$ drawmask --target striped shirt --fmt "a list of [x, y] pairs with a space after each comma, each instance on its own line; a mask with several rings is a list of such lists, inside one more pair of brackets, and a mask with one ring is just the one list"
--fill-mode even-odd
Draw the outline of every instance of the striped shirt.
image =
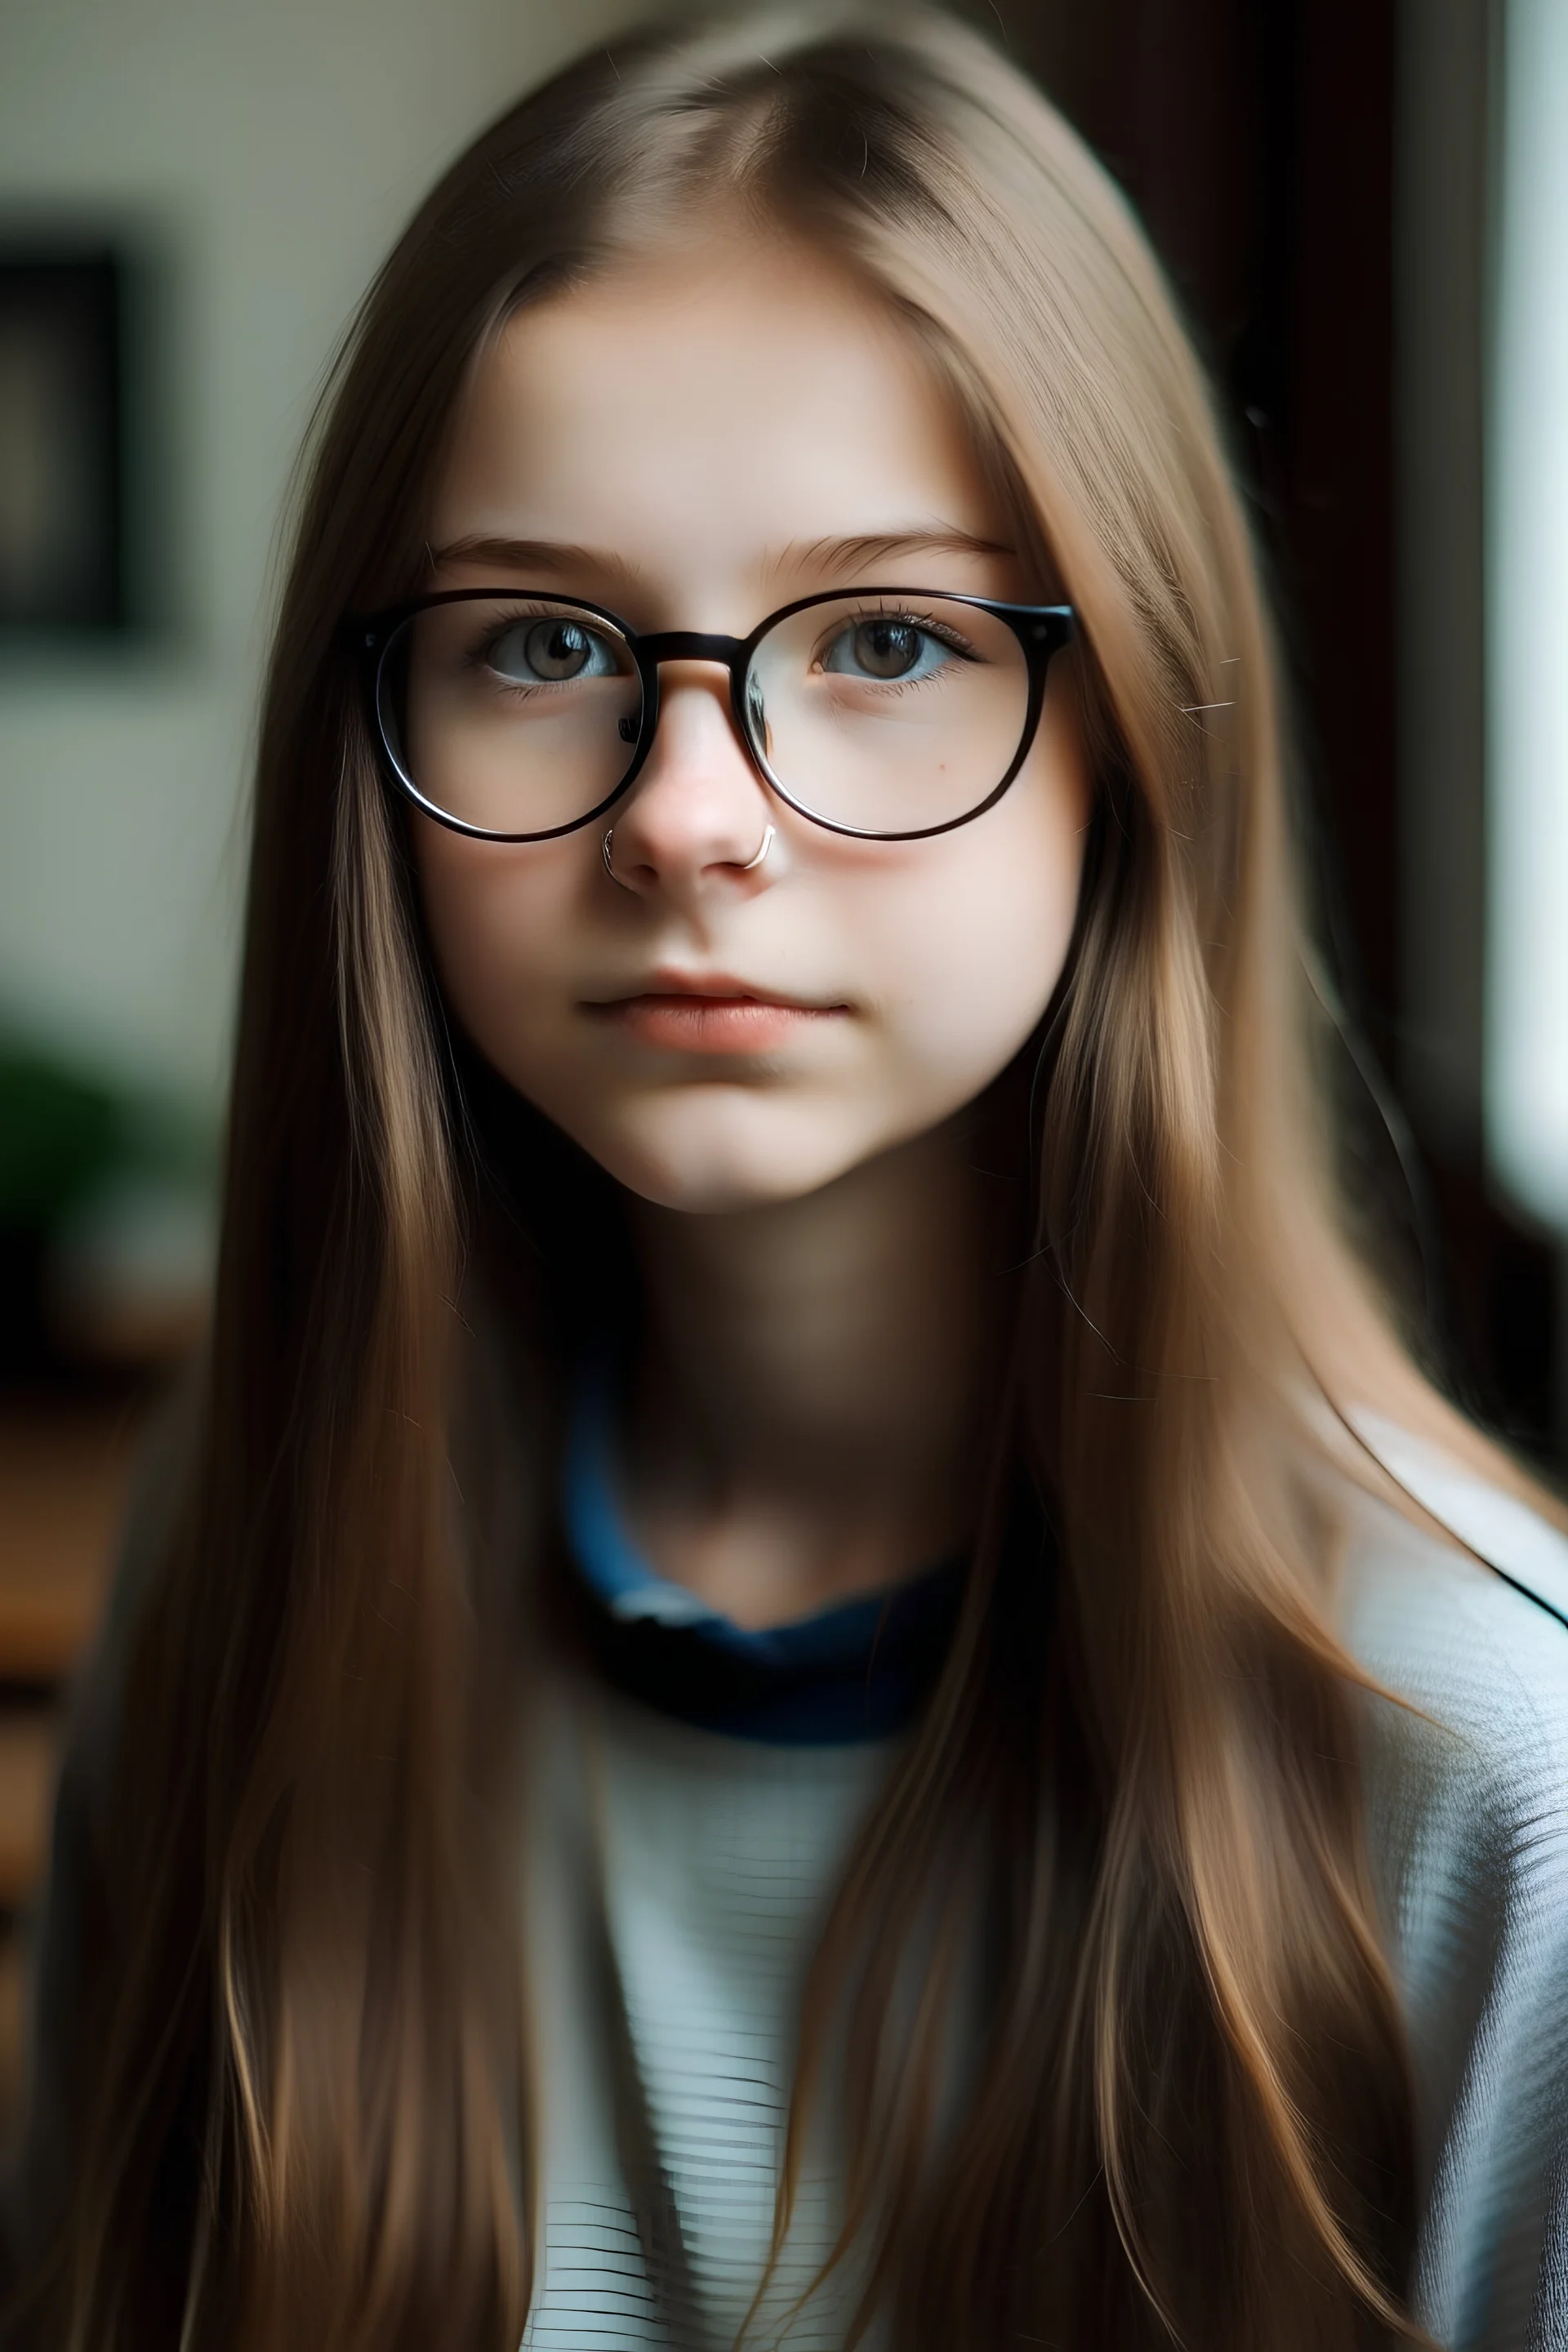
[[[601, 1651], [612, 1690], [583, 1690], [560, 1708], [531, 1919], [542, 1922], [543, 2267], [527, 2342], [532, 2352], [718, 2352], [734, 2343], [765, 2268], [804, 1978], [847, 1851], [898, 1749], [896, 1722], [934, 1665], [919, 1635], [952, 1601], [941, 1572], [915, 1588], [913, 1651], [892, 1644], [889, 1686], [879, 1688], [864, 1603], [833, 1611], [781, 1636], [747, 1636], [653, 1574], [620, 1527], [602, 1430], [576, 1435], [566, 1490], [571, 1546], [601, 1623], [622, 1629]], [[1489, 1566], [1366, 1502], [1345, 1570], [1342, 1632], [1363, 1664], [1435, 1721], [1369, 1698], [1364, 1719], [1370, 1845], [1408, 2024], [1416, 2089], [1421, 2221], [1415, 2282], [1417, 2316], [1456, 2352], [1563, 2352], [1568, 2346], [1568, 1543], [1527, 1510], [1383, 1432], [1384, 1458]], [[852, 2269], [796, 2307], [837, 2232], [841, 2200], [828, 2134], [817, 2135], [785, 2253], [746, 2342], [824, 2352], [841, 2345], [858, 2284]], [[718, 1725], [713, 1695], [763, 1643], [773, 1656]], [[803, 1654], [823, 1667], [820, 1706], [790, 1667]], [[859, 1719], [843, 1694], [857, 1642], [864, 1692]], [[681, 1648], [709, 1650], [712, 1678], [681, 1662]]]

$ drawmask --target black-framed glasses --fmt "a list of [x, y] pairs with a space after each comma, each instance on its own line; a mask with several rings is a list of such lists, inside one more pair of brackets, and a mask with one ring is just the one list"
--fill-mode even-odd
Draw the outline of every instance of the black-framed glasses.
[[461, 834], [512, 843], [556, 838], [600, 817], [629, 789], [648, 755], [658, 722], [660, 667], [670, 660], [716, 663], [727, 668], [733, 726], [765, 785], [794, 811], [833, 832], [862, 838], [912, 841], [954, 829], [990, 809], [1017, 775], [1037, 731], [1049, 661], [1075, 635], [1071, 606], [1023, 604], [894, 586], [811, 595], [770, 614], [745, 638], [679, 630], [640, 635], [602, 606], [524, 590], [479, 587], [432, 594], [354, 625], [370, 667], [378, 734], [397, 784], [426, 813]]

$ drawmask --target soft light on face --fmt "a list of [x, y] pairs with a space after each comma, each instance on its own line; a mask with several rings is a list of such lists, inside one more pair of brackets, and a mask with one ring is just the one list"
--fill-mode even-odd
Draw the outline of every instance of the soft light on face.
[[[938, 1125], [981, 1093], [1029, 1036], [1061, 972], [1073, 922], [1089, 795], [1059, 656], [1034, 751], [1002, 801], [970, 824], [921, 842], [874, 843], [829, 834], [780, 803], [757, 775], [732, 728], [723, 669], [692, 661], [665, 666], [658, 740], [631, 793], [600, 822], [552, 841], [512, 845], [471, 839], [417, 816], [415, 841], [426, 920], [448, 1003], [492, 1065], [626, 1186], [665, 1206], [709, 1213], [797, 1197]], [[437, 587], [529, 587], [607, 607], [638, 631], [679, 628], [744, 635], [770, 611], [818, 591], [882, 584], [1007, 598], [1032, 594], [951, 403], [908, 331], [862, 288], [806, 251], [728, 244], [608, 277], [522, 313], [480, 365], [432, 518]], [[749, 866], [771, 824], [775, 837], [761, 867]], [[611, 822], [616, 881], [600, 848]]]

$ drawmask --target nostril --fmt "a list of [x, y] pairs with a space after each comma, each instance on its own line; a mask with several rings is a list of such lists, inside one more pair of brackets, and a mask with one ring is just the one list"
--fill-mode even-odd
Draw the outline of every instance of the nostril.
[[635, 741], [637, 730], [637, 722], [634, 717], [628, 714], [623, 716], [618, 722], [618, 731], [622, 740], [628, 743]]

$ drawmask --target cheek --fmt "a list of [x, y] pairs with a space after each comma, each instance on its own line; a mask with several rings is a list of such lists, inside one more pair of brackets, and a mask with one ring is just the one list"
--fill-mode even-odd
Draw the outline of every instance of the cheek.
[[518, 847], [468, 839], [416, 815], [415, 854], [426, 929], [442, 990], [459, 1022], [483, 1051], [510, 1076], [510, 1064], [545, 1000], [544, 982], [560, 975], [572, 941], [582, 934], [585, 898], [593, 884], [592, 866], [577, 840]]
[[1088, 798], [1058, 772], [1024, 775], [998, 806], [971, 825], [929, 844], [884, 906], [865, 908], [868, 930], [875, 934], [887, 982], [889, 1024], [957, 1099], [973, 1096], [999, 1072], [1028, 1038], [1044, 1012], [1065, 966], [1076, 917]]

